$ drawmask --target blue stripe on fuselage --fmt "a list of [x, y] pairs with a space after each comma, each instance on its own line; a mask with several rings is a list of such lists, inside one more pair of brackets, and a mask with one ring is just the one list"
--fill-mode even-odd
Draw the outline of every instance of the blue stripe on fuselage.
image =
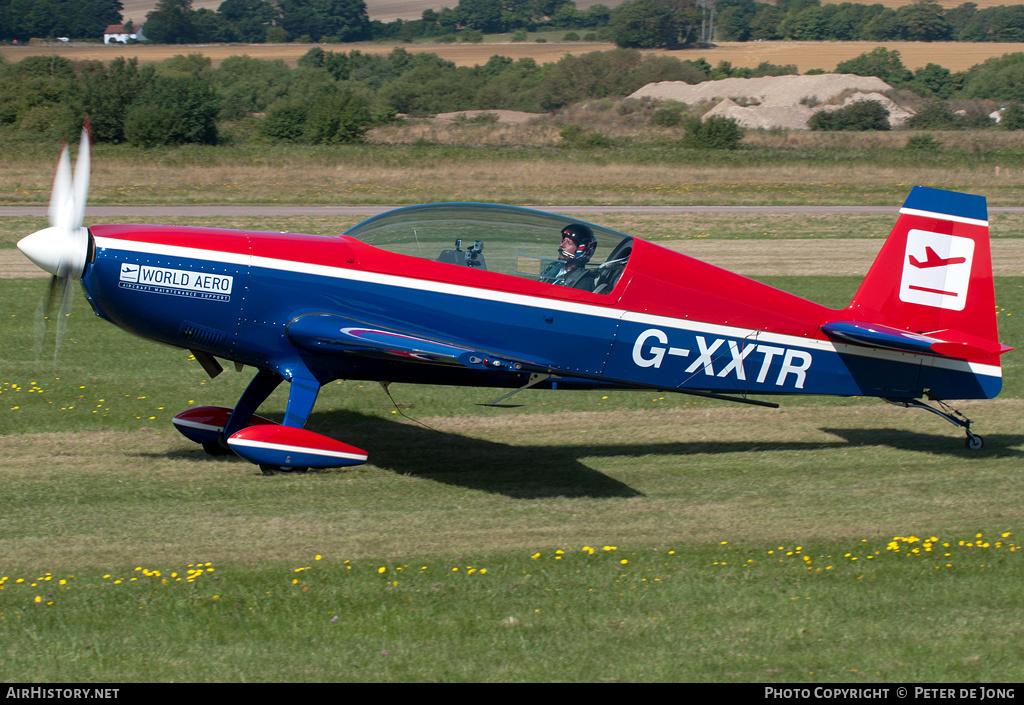
[[[844, 353], [824, 341], [809, 341], [809, 346], [778, 342], [783, 336], [754, 333], [746, 337], [723, 335], [724, 327], [695, 324], [677, 319], [664, 319], [661, 326], [625, 319], [627, 312], [564, 310], [557, 301], [535, 299], [536, 305], [524, 305], [521, 295], [508, 302], [502, 292], [490, 292], [493, 298], [435, 290], [431, 282], [396, 278], [388, 282], [362, 280], [357, 273], [331, 279], [328, 287], [321, 276], [254, 266], [248, 303], [276, 327], [302, 313], [331, 312], [370, 324], [521, 359], [542, 360], [565, 372], [599, 376], [624, 383], [736, 393], [769, 394], [819, 394], [917, 397], [927, 388], [921, 382], [922, 356], [889, 351], [867, 356], [853, 346], [840, 346]], [[964, 362], [959, 370], [943, 370], [943, 398], [973, 398], [989, 395]]]

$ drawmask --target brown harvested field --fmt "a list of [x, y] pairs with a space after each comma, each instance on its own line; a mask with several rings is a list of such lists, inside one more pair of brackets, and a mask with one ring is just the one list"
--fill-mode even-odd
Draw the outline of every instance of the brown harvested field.
[[[698, 51], [712, 64], [725, 59], [736, 66], [753, 67], [763, 61], [781, 65], [795, 64], [801, 73], [813, 68], [833, 70], [838, 63], [854, 58], [879, 46], [899, 51], [904, 65], [913, 70], [924, 67], [927, 63], [934, 63], [954, 71], [962, 71], [991, 58], [1024, 51], [1024, 43], [889, 42], [779, 42], [720, 43], [715, 49]], [[675, 52], [682, 58], [690, 58], [682, 52]]]
[[[801, 73], [814, 68], [832, 70], [839, 63], [881, 46], [899, 51], [905, 65], [913, 70], [934, 62], [953, 71], [962, 71], [989, 58], [1015, 52], [1024, 52], [1024, 43], [822, 42], [780, 42], [722, 43], [712, 49], [673, 51], [647, 49], [644, 53], [670, 55], [683, 59], [704, 58], [712, 64], [725, 60], [736, 66], [753, 67], [764, 61], [776, 64], [795, 64]], [[210, 57], [216, 66], [227, 57], [245, 54], [258, 59], [280, 59], [292, 67], [312, 46], [307, 44], [144, 45], [108, 46], [93, 44], [75, 44], [59, 45], [38, 43], [26, 46], [1, 46], [0, 53], [7, 61], [17, 61], [29, 56], [58, 54], [73, 60], [94, 60], [109, 61], [119, 56], [136, 57], [143, 63], [157, 62], [178, 54], [200, 53]], [[615, 48], [613, 44], [597, 42], [536, 43], [488, 42], [481, 44], [401, 44], [408, 51], [434, 53], [461, 66], [483, 65], [495, 53], [517, 59], [529, 57], [543, 63], [557, 61], [568, 54], [577, 55], [594, 51], [606, 51]], [[370, 54], [387, 54], [399, 44], [367, 43], [321, 45], [336, 51], [358, 50]]]
[[[16, 61], [29, 56], [56, 54], [74, 60], [93, 60], [110, 61], [117, 57], [137, 57], [141, 63], [157, 62], [176, 55], [198, 53], [210, 57], [215, 67], [230, 56], [246, 55], [259, 59], [273, 60], [280, 59], [290, 66], [296, 66], [299, 58], [308, 52], [313, 45], [305, 44], [132, 45], [126, 46], [120, 45], [35, 43], [27, 46], [0, 46], [0, 54], [9, 61]], [[557, 61], [567, 54], [614, 49], [614, 44], [573, 42], [565, 44], [559, 43], [411, 44], [359, 42], [342, 44], [321, 44], [325, 49], [336, 51], [358, 50], [368, 54], [388, 54], [398, 45], [412, 52], [432, 52], [466, 67], [484, 63], [493, 55], [500, 54], [517, 59], [531, 56], [541, 63]]]

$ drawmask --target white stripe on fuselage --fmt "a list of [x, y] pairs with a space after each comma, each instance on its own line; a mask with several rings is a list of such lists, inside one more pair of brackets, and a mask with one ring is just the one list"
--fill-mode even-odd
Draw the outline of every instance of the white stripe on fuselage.
[[101, 237], [95, 237], [97, 248], [109, 248], [145, 254], [213, 261], [222, 263], [347, 280], [505, 303], [639, 323], [719, 336], [752, 340], [826, 352], [834, 352], [890, 361], [901, 361], [996, 377], [1002, 376], [999, 366], [859, 346], [711, 323], [643, 313], [622, 309], [502, 291], [346, 268], [203, 249]]

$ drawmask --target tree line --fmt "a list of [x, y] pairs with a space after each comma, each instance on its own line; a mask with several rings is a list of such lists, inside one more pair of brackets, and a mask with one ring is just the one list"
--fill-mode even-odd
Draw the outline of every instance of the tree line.
[[947, 10], [937, 4], [925, 2], [905, 5], [894, 9], [878, 4], [843, 3], [822, 5], [820, 0], [780, 0], [775, 4], [763, 3], [752, 0], [717, 0], [716, 37], [719, 41], [793, 40], [942, 41], [981, 42], [1024, 42], [1024, 5], [999, 6], [980, 9], [976, 3], [966, 2], [955, 8]]
[[107, 25], [121, 23], [123, 6], [120, 0], [0, 0], [0, 39], [7, 41], [17, 40], [23, 43], [33, 37], [44, 38], [101, 38]]
[[[182, 54], [157, 64], [139, 65], [136, 59], [117, 58], [106, 65], [97, 61], [73, 62], [59, 55], [28, 57], [16, 63], [0, 60], [0, 135], [34, 135], [52, 138], [77, 132], [84, 115], [90, 115], [94, 141], [149, 146], [186, 143], [213, 144], [223, 140], [225, 125], [233, 125], [232, 139], [336, 145], [360, 140], [369, 128], [394, 120], [397, 114], [424, 115], [472, 109], [550, 112], [592, 99], [624, 97], [647, 83], [670, 80], [695, 83], [714, 78], [795, 74], [797, 68], [764, 63], [755, 68], [733, 68], [725, 62], [713, 67], [702, 58], [691, 61], [669, 56], [650, 56], [629, 48], [584, 54], [541, 65], [532, 60], [493, 56], [483, 65], [462, 68], [431, 53], [411, 53], [400, 47], [385, 55], [331, 51], [315, 46], [291, 69], [283, 62], [234, 55], [214, 69], [208, 57]], [[1017, 105], [1024, 102], [1024, 53], [1008, 54], [955, 74], [933, 63], [913, 73], [904, 67], [897, 52], [879, 48], [837, 66], [839, 72], [878, 76], [890, 84], [932, 98], [983, 99]], [[930, 109], [941, 127], [978, 127], [944, 107]], [[677, 125], [681, 116], [662, 113], [658, 119], [675, 118]]]
[[427, 9], [418, 20], [397, 20], [387, 23], [369, 20], [364, 0], [225, 0], [216, 10], [193, 10], [191, 0], [160, 0], [155, 10], [146, 17], [145, 34], [148, 40], [161, 43], [230, 42], [324, 42], [328, 43], [373, 40], [411, 41], [416, 38], [431, 38], [443, 41], [480, 41], [484, 33], [501, 33], [532, 30], [545, 27], [567, 28], [606, 27], [610, 24], [611, 10], [602, 4], [583, 12], [577, 10], [572, 0], [460, 0], [454, 8]]
[[[580, 11], [572, 0], [459, 0], [455, 6], [424, 10], [419, 20], [370, 21], [364, 0], [225, 0], [216, 10], [192, 8], [192, 0], [161, 0], [144, 21], [146, 40], [159, 43], [286, 42], [347, 42], [379, 39], [407, 41], [425, 37], [440, 41], [481, 41], [484, 33], [512, 33], [513, 39], [528, 40], [528, 33], [544, 29], [568, 30], [570, 38], [611, 40], [619, 46], [640, 48], [697, 46], [713, 41], [809, 40], [1024, 42], [1024, 4], [981, 8], [971, 1], [948, 10], [935, 3], [916, 3], [893, 9], [880, 4], [844, 3], [823, 5], [820, 0], [777, 0], [773, 4], [751, 0], [628, 0], [613, 9], [601, 4]], [[123, 6], [120, 0], [0, 0], [0, 39], [25, 41], [32, 37], [98, 39], [107, 25], [121, 23]]]

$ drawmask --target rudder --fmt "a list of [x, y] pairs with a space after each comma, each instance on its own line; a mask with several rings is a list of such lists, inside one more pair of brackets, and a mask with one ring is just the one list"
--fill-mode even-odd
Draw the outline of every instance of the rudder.
[[[1008, 348], [999, 345], [986, 202], [984, 197], [917, 186], [913, 189], [900, 211], [900, 216], [850, 305], [842, 314], [847, 318], [878, 323], [896, 329], [924, 335], [933, 334], [960, 347], [962, 351], [949, 356], [963, 358], [996, 358]], [[937, 354], [950, 354], [936, 349]]]

